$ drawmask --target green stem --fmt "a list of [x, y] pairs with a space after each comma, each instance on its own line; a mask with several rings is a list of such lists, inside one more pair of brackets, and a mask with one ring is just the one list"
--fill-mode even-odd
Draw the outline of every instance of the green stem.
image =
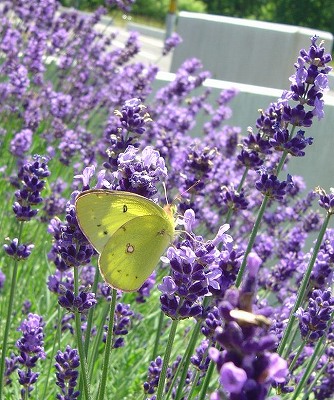
[[253, 246], [258, 232], [261, 221], [267, 205], [269, 198], [268, 196], [265, 196], [260, 207], [255, 223], [252, 229], [248, 244], [244, 255], [243, 260], [241, 265], [237, 276], [235, 285], [238, 287], [240, 286], [243, 276], [247, 261], [247, 258], [252, 249]]
[[[88, 350], [90, 342], [93, 318], [95, 307], [92, 307], [89, 311], [87, 321], [87, 325], [85, 339], [84, 347], [86, 358], [88, 358]], [[100, 274], [98, 268], [96, 268], [95, 273], [94, 281], [93, 283], [92, 292], [96, 294]]]
[[194, 398], [197, 385], [198, 379], [199, 381], [201, 371], [198, 368], [194, 377], [192, 380], [192, 385], [191, 390], [187, 398], [189, 400], [193, 399]]
[[[90, 389], [88, 377], [88, 371], [87, 362], [84, 349], [82, 336], [81, 321], [81, 315], [76, 309], [75, 314], [76, 333], [78, 350], [80, 359], [81, 375], [82, 380], [83, 384], [83, 390], [84, 396], [82, 397], [87, 400], [91, 399], [90, 393]], [[79, 292], [79, 287], [78, 268], [74, 266], [74, 293], [77, 297]]]
[[[170, 399], [171, 396], [176, 382], [178, 379], [182, 371], [182, 375], [180, 379], [183, 382], [186, 378], [187, 374], [185, 374], [185, 378], [183, 373], [184, 371], [184, 364], [187, 359], [188, 361], [188, 354], [192, 354], [190, 353], [189, 352], [189, 342], [188, 345], [180, 361], [172, 379], [169, 389], [165, 397], [166, 400]], [[179, 383], [178, 385], [178, 389], [180, 387]]]
[[[250, 168], [246, 167], [240, 182], [237, 189], [237, 191], [239, 194], [242, 188], [248, 173], [249, 169]], [[229, 223], [232, 216], [234, 210], [233, 208], [229, 208], [228, 213], [227, 212], [225, 223]]]
[[199, 397], [198, 400], [204, 400], [210, 383], [211, 379], [215, 366], [214, 362], [211, 360], [207, 371], [205, 377], [204, 381], [202, 385], [202, 389]]
[[[200, 335], [201, 323], [203, 321], [197, 321], [192, 333], [191, 337], [186, 350], [183, 356], [183, 358], [179, 366], [178, 371], [182, 366], [182, 374], [179, 382], [177, 391], [175, 396], [175, 400], [179, 400], [182, 398], [182, 394], [186, 379], [190, 362], [191, 355], [194, 353], [195, 346], [198, 341], [199, 333]], [[203, 309], [205, 310], [209, 305], [211, 301], [211, 297], [205, 297], [203, 303]]]
[[307, 341], [309, 336], [307, 336], [302, 342], [299, 347], [298, 350], [295, 355], [292, 361], [289, 366], [289, 369], [290, 373], [292, 372], [295, 365], [298, 360], [300, 355], [302, 351], [305, 347], [307, 343]]
[[[329, 329], [332, 325], [334, 317], [334, 312], [332, 312], [331, 318], [327, 323], [327, 327], [321, 338], [314, 349], [311, 359], [309, 359], [302, 380], [304, 384], [310, 376], [314, 370], [314, 368], [318, 363], [326, 350], [326, 345], [322, 346], [323, 343], [327, 337]], [[308, 388], [303, 397], [302, 400], [309, 397], [320, 376], [322, 376], [323, 371], [326, 369], [327, 365], [325, 362], [325, 365], [318, 371], [311, 384]], [[299, 395], [303, 387], [301, 383], [299, 382], [296, 389], [296, 393], [294, 393], [295, 399]], [[307, 338], [304, 342], [306, 343]], [[290, 369], [291, 372], [291, 368]]]
[[[288, 153], [287, 151], [284, 151], [281, 158], [278, 167], [277, 165], [276, 174], [274, 175], [278, 176], [282, 169], [283, 169]], [[295, 127], [294, 126], [291, 132], [289, 137], [291, 138]]]
[[157, 356], [159, 343], [162, 331], [162, 328], [165, 314], [161, 311], [160, 312], [160, 313], [157, 330], [156, 333], [155, 341], [153, 350], [152, 359], [153, 360], [155, 360]]
[[287, 346], [286, 344], [288, 351], [285, 353], [290, 354], [292, 348], [294, 343], [295, 343], [296, 336], [298, 335], [299, 331], [298, 321], [295, 320], [295, 321], [292, 328], [291, 333], [287, 342]]
[[58, 310], [57, 321], [58, 321], [57, 325], [56, 336], [55, 340], [53, 342], [52, 350], [51, 352], [49, 366], [48, 368], [43, 391], [42, 399], [46, 399], [47, 395], [46, 394], [50, 384], [49, 379], [51, 373], [51, 369], [54, 363], [53, 362], [55, 351], [57, 344], [59, 344], [59, 340], [61, 333], [61, 310], [59, 304], [57, 308]]
[[300, 381], [299, 381], [295, 391], [293, 392], [291, 400], [296, 400], [298, 397], [300, 393], [305, 386], [306, 382], [310, 376], [314, 369], [315, 363], [315, 361], [318, 356], [324, 341], [326, 335], [323, 335], [321, 339], [318, 341], [313, 353], [309, 360], [305, 371]]
[[318, 371], [311, 384], [308, 388], [307, 393], [306, 391], [302, 399], [303, 400], [308, 400], [310, 395], [311, 392], [312, 394], [313, 389], [317, 384], [318, 383], [318, 379], [323, 376], [323, 374], [328, 366], [327, 362], [326, 364], [325, 362], [324, 364], [320, 370]]
[[116, 304], [117, 290], [113, 288], [112, 293], [112, 297], [110, 309], [108, 328], [106, 343], [105, 350], [104, 361], [100, 386], [99, 388], [98, 399], [101, 400], [105, 399], [105, 391], [107, 379], [108, 369], [110, 357], [112, 341], [113, 339], [113, 335], [114, 319]]
[[179, 322], [178, 320], [173, 320], [170, 331], [167, 345], [166, 350], [164, 355], [162, 369], [160, 374], [157, 392], [156, 400], [161, 400], [163, 395], [164, 389], [167, 370], [168, 365], [170, 358], [173, 344], [176, 332], [177, 327]]
[[[11, 320], [13, 309], [14, 298], [16, 287], [17, 282], [18, 264], [18, 260], [14, 258], [14, 263], [12, 275], [11, 280], [11, 285], [6, 319], [4, 333], [2, 348], [1, 360], [0, 369], [0, 388], [3, 387], [4, 372], [5, 364], [5, 358], [6, 358], [9, 333], [11, 324]], [[23, 226], [23, 222], [20, 222], [19, 227], [18, 240], [18, 244], [20, 244], [22, 234]], [[2, 399], [3, 390], [0, 389], [0, 400]]]
[[89, 368], [89, 380], [92, 381], [92, 379], [94, 371], [94, 367], [97, 360], [99, 354], [98, 350], [102, 341], [103, 334], [105, 323], [106, 320], [109, 313], [110, 305], [111, 304], [105, 303], [102, 312], [102, 317], [99, 322], [96, 335], [95, 336], [93, 346], [92, 345], [93, 350], [90, 352], [88, 360]]
[[278, 348], [277, 353], [284, 358], [286, 358], [287, 352], [285, 348], [287, 342], [291, 332], [295, 318], [295, 314], [297, 310], [301, 305], [305, 296], [309, 281], [310, 276], [312, 272], [314, 264], [316, 260], [318, 253], [330, 219], [331, 215], [332, 214], [328, 213], [327, 214], [320, 231], [314, 248], [313, 253], [306, 270], [298, 292], [296, 301], [291, 311], [288, 323]]
[[249, 169], [250, 168], [246, 167], [240, 182], [237, 189], [238, 194], [240, 192], [242, 188], [248, 173]]
[[198, 321], [195, 326], [186, 351], [184, 357], [182, 361], [182, 368], [183, 368], [179, 384], [178, 383], [178, 388], [175, 396], [175, 400], [179, 400], [182, 398], [182, 394], [188, 371], [191, 355], [193, 354], [197, 341], [200, 331], [201, 326], [201, 322]]

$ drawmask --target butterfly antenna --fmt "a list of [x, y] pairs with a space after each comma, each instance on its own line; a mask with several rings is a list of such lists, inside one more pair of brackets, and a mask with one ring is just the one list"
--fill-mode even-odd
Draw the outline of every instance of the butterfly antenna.
[[170, 204], [168, 202], [167, 190], [166, 185], [163, 181], [162, 184], [164, 190], [165, 196], [166, 204]]
[[173, 204], [177, 201], [181, 201], [182, 197], [188, 192], [195, 187], [200, 183], [200, 180], [197, 180], [197, 181], [184, 191], [176, 195], [171, 204]]

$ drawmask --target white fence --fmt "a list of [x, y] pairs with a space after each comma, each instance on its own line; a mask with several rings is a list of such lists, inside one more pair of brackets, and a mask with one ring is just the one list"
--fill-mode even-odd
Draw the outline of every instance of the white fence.
[[287, 78], [294, 72], [293, 66], [300, 49], [310, 47], [310, 37], [316, 34], [324, 41], [327, 52], [331, 52], [333, 44], [333, 37], [331, 33], [301, 27], [228, 17], [186, 12], [180, 12], [178, 18], [177, 31], [184, 41], [175, 49], [172, 62], [171, 72], [175, 72], [186, 58], [195, 57], [201, 60], [205, 68], [211, 72], [214, 79], [282, 89], [286, 87]]

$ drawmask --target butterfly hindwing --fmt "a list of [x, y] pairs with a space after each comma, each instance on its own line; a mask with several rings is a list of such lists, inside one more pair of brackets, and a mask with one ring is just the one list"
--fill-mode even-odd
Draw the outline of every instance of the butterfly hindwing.
[[167, 213], [159, 206], [150, 200], [136, 194], [128, 192], [105, 190], [93, 189], [82, 193], [77, 198], [75, 205], [78, 222], [81, 229], [94, 248], [101, 254], [106, 244], [119, 228], [136, 217], [148, 215], [156, 215], [166, 220]]
[[113, 235], [105, 246], [99, 258], [99, 265], [101, 273], [107, 283], [116, 288], [126, 291], [134, 291], [140, 288], [153, 271], [159, 261], [160, 257], [166, 248], [172, 242], [174, 231], [174, 226], [169, 220], [158, 215], [147, 215], [134, 218], [121, 226]]

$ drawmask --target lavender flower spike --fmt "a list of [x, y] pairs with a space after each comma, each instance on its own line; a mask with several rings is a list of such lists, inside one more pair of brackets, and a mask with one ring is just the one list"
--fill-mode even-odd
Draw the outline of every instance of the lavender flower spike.
[[19, 350], [18, 363], [21, 364], [22, 369], [18, 369], [19, 382], [24, 388], [20, 391], [23, 399], [25, 395], [28, 391], [28, 395], [33, 389], [33, 385], [37, 381], [39, 374], [32, 371], [39, 359], [45, 359], [46, 356], [44, 350], [44, 335], [43, 331], [44, 323], [42, 317], [36, 314], [29, 313], [28, 318], [23, 321], [17, 331], [22, 331], [22, 337], [16, 342], [16, 346]]
[[80, 364], [80, 361], [77, 349], [73, 349], [68, 345], [66, 348], [65, 352], [58, 351], [55, 357], [56, 362], [55, 367], [57, 371], [56, 374], [57, 379], [56, 383], [61, 389], [62, 394], [57, 394], [57, 400], [74, 400], [78, 398], [80, 394], [80, 391], [74, 390], [77, 384], [78, 372], [78, 368]]

